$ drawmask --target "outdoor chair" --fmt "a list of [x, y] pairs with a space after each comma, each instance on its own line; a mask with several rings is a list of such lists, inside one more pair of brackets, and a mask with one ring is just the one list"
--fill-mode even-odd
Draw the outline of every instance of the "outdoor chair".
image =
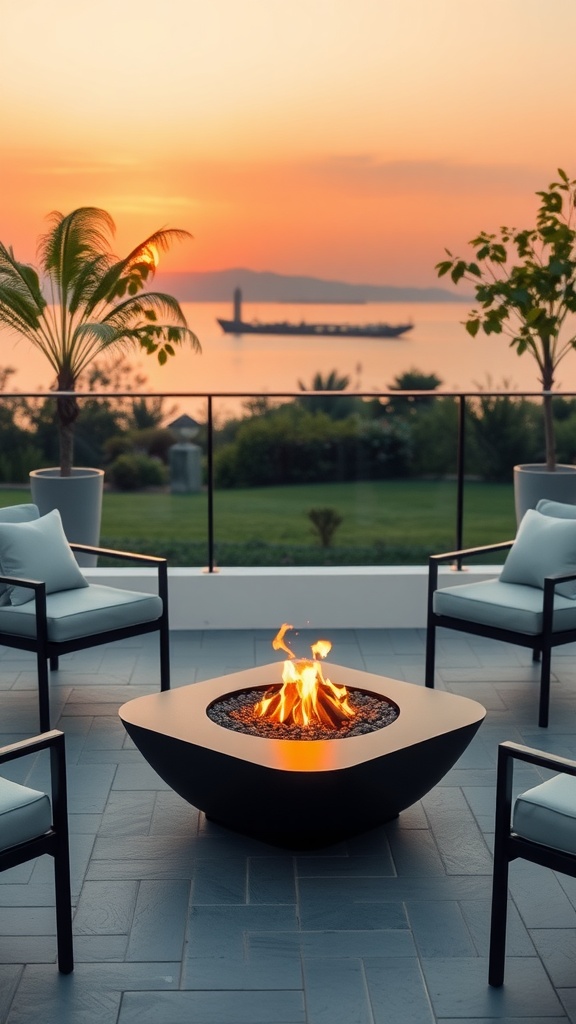
[[[576, 878], [576, 761], [570, 760], [511, 742], [502, 742], [498, 749], [497, 783], [489, 962], [489, 985], [499, 987], [504, 981], [508, 892], [508, 867], [511, 860], [521, 858]], [[513, 774], [514, 764], [517, 760], [542, 768], [560, 772], [552, 778], [524, 792], [516, 798], [512, 812]]]
[[[49, 669], [57, 670], [61, 655], [151, 632], [159, 632], [161, 690], [170, 689], [170, 679], [167, 561], [163, 558], [67, 542], [57, 509], [40, 518], [36, 506], [24, 505], [0, 510], [0, 645], [36, 653], [38, 681], [40, 731], [50, 730]], [[154, 567], [157, 571], [157, 595], [90, 583], [83, 576], [74, 556], [73, 551], [87, 553]], [[16, 515], [24, 516], [18, 521], [13, 521]]]
[[[576, 507], [550, 501], [540, 501], [535, 509], [529, 509], [522, 520], [515, 540], [502, 543], [429, 556], [425, 685], [433, 688], [435, 680], [436, 629], [440, 627], [499, 640], [531, 649], [534, 661], [541, 661], [540, 677], [539, 726], [547, 728], [549, 715], [551, 656], [552, 648], [576, 641]], [[459, 562], [468, 558], [509, 550], [500, 576], [495, 579], [438, 588], [438, 571], [440, 564]]]
[[0, 776], [0, 872], [45, 854], [53, 857], [54, 865], [58, 966], [60, 971], [66, 974], [74, 971], [68, 830], [66, 768], [64, 733], [54, 730], [0, 748], [0, 765], [48, 748], [50, 753], [50, 770], [51, 796], [14, 782]]

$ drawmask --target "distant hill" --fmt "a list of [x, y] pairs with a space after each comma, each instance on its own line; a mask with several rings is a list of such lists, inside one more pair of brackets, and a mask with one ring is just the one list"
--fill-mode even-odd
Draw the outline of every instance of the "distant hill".
[[260, 272], [242, 268], [234, 268], [207, 272], [157, 273], [156, 286], [171, 293], [181, 301], [232, 301], [233, 290], [240, 286], [244, 300], [248, 302], [325, 303], [405, 302], [458, 302], [467, 301], [466, 297], [441, 288], [396, 287], [384, 285], [354, 284], [305, 276], [284, 275], [271, 272]]

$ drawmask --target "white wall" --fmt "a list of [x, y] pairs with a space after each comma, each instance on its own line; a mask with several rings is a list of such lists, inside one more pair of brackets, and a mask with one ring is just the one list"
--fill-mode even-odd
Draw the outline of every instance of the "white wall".
[[[172, 629], [275, 629], [286, 621], [300, 628], [420, 628], [426, 625], [427, 569], [421, 566], [362, 566], [358, 567], [320, 567], [222, 568], [218, 573], [208, 574], [199, 569], [177, 568], [169, 570], [170, 625]], [[156, 575], [147, 569], [83, 569], [89, 581], [154, 593]], [[442, 567], [440, 577], [441, 586], [456, 585], [492, 577], [500, 571], [498, 567], [485, 566], [458, 573]]]

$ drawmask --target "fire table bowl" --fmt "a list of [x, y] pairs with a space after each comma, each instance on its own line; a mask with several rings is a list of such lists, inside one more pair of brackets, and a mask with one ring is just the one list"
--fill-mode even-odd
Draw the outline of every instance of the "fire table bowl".
[[293, 848], [317, 847], [335, 842], [379, 825], [397, 816], [433, 788], [456, 762], [474, 736], [486, 714], [485, 707], [468, 698], [324, 662], [324, 673], [336, 684], [383, 696], [400, 710], [396, 719], [389, 725], [363, 735], [321, 740], [267, 739], [226, 728], [208, 717], [207, 708], [219, 699], [242, 690], [277, 685], [281, 666], [276, 663], [134, 699], [121, 706], [119, 715], [132, 740], [155, 771], [175, 792], [221, 825], [276, 845]]

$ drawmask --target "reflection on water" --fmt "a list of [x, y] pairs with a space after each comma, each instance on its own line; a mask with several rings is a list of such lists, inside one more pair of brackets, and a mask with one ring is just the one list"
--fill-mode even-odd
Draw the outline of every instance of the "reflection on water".
[[[362, 305], [333, 305], [244, 303], [245, 319], [363, 323], [383, 320], [392, 323], [414, 321], [413, 331], [398, 339], [261, 336], [234, 337], [223, 333], [215, 318], [231, 316], [231, 303], [184, 304], [183, 308], [203, 347], [201, 356], [184, 349], [162, 369], [152, 358], [134, 353], [131, 362], [146, 375], [149, 389], [165, 392], [269, 392], [297, 389], [300, 380], [310, 387], [315, 372], [327, 373], [334, 369], [351, 377], [353, 387], [365, 390], [386, 390], [397, 375], [413, 368], [440, 376], [446, 389], [473, 389], [479, 386], [499, 387], [507, 380], [508, 386], [520, 390], [538, 390], [536, 367], [531, 357], [519, 358], [505, 337], [483, 336], [471, 339], [462, 325], [468, 310], [466, 303], [373, 303]], [[13, 366], [18, 370], [10, 385], [19, 390], [47, 389], [54, 382], [47, 361], [23, 341], [16, 343], [3, 331], [0, 366]], [[576, 373], [568, 363], [557, 382], [558, 389], [576, 387]], [[227, 403], [218, 403], [221, 414]]]

